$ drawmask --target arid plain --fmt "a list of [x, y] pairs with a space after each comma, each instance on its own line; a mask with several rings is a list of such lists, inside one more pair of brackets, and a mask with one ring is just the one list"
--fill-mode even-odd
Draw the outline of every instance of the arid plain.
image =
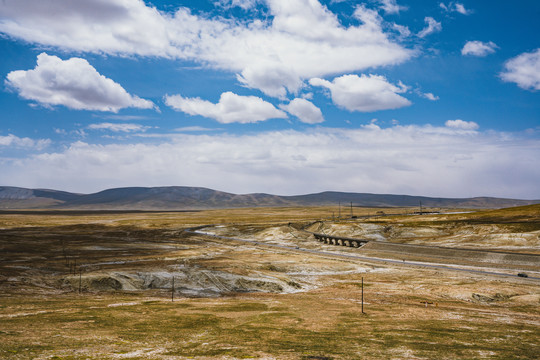
[[[354, 208], [354, 218], [336, 207], [262, 208], [176, 212], [123, 212], [59, 211], [5, 212], [0, 214], [0, 357], [7, 359], [458, 359], [537, 359], [540, 353], [540, 205], [495, 210], [467, 211], [436, 209], [438, 213], [413, 214], [413, 208]], [[367, 244], [358, 248], [321, 243], [303, 229], [321, 234], [369, 240]], [[212, 225], [195, 231], [189, 231], [203, 225]]]

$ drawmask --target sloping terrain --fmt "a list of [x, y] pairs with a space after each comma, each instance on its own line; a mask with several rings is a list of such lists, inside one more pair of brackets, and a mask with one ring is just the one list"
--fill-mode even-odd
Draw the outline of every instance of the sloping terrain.
[[339, 192], [330, 192], [288, 197], [286, 198], [290, 200], [297, 201], [302, 204], [309, 205], [315, 205], [319, 204], [328, 205], [334, 205], [339, 202], [345, 206], [345, 211], [347, 211], [346, 207], [352, 202], [354, 206], [377, 207], [419, 207], [420, 203], [425, 207], [429, 207], [436, 208], [440, 207], [459, 208], [485, 208], [508, 207], [540, 203], [540, 200], [534, 201], [485, 197], [463, 198], [438, 198], [419, 196], [384, 194], [355, 193]]
[[[319, 243], [310, 235], [299, 230], [302, 226], [329, 215], [335, 208], [260, 208], [160, 213], [107, 212], [0, 213], [0, 359], [144, 359], [181, 360], [188, 358], [203, 359], [348, 359], [537, 359], [540, 348], [540, 295], [537, 278], [458, 272], [448, 269], [428, 269], [424, 267], [340, 257], [305, 252], [300, 249], [319, 249], [338, 254], [372, 254], [383, 258], [393, 255], [377, 247], [356, 249]], [[450, 215], [379, 216], [366, 219], [323, 221], [321, 226], [336, 233], [360, 236], [405, 223], [409, 232], [427, 232], [428, 224], [436, 218], [454, 221], [474, 219], [494, 225], [511, 219], [517, 235], [522, 229], [516, 223], [538, 224], [532, 208], [513, 210]], [[185, 229], [211, 223], [220, 225], [207, 228], [217, 234], [252, 239], [244, 242], [192, 233]], [[374, 213], [374, 209], [364, 209], [357, 214]], [[529, 270], [538, 274], [539, 263]], [[270, 244], [285, 245], [289, 248], [269, 247]], [[434, 254], [416, 254], [427, 259]], [[496, 265], [479, 262], [480, 267]], [[437, 239], [438, 230], [429, 235]], [[387, 240], [375, 244], [391, 244]]]
[[483, 197], [459, 199], [434, 198], [402, 195], [387, 195], [356, 193], [330, 192], [295, 196], [280, 196], [260, 193], [240, 195], [197, 187], [189, 187], [171, 186], [169, 187], [134, 187], [110, 189], [91, 194], [77, 194], [53, 190], [31, 189], [12, 187], [0, 187], [0, 209], [51, 209], [124, 210], [176, 210], [211, 209], [249, 207], [304, 206], [324, 206], [342, 204], [344, 213], [349, 211], [348, 206], [359, 207], [417, 207], [421, 204], [425, 207], [438, 208], [442, 207], [463, 208], [494, 208], [507, 207], [540, 203], [540, 200], [523, 200], [492, 198]]
[[[399, 215], [393, 216], [380, 215], [361, 220], [331, 221], [323, 221], [312, 224], [308, 229], [313, 232], [335, 236], [348, 237], [368, 240], [372, 241], [364, 250], [375, 248], [379, 251], [392, 252], [398, 256], [408, 247], [400, 247], [396, 244], [403, 244], [411, 247], [409, 252], [443, 252], [435, 248], [430, 250], [410, 246], [417, 245], [425, 245], [445, 248], [468, 249], [475, 252], [464, 252], [460, 255], [445, 251], [458, 260], [483, 256], [488, 258], [497, 256], [486, 254], [482, 255], [479, 251], [516, 252], [527, 254], [540, 254], [540, 205], [527, 205], [529, 206], [451, 214], [432, 214], [408, 216]], [[501, 259], [509, 255], [500, 255]]]
[[60, 191], [43, 189], [30, 189], [15, 187], [0, 187], [0, 209], [23, 209], [48, 208], [58, 206], [78, 199], [80, 195], [72, 193]]

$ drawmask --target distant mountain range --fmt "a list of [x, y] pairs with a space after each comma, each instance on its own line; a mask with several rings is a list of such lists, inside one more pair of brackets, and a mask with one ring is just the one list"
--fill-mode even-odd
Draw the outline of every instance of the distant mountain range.
[[374, 207], [418, 207], [420, 203], [425, 207], [466, 208], [497, 208], [538, 204], [540, 200], [521, 200], [486, 197], [464, 198], [437, 198], [417, 196], [397, 195], [387, 195], [363, 193], [328, 192], [313, 194], [293, 196], [280, 196], [260, 193], [240, 195], [212, 190], [207, 188], [171, 186], [172, 187], [131, 187], [110, 189], [91, 194], [83, 194], [45, 189], [31, 189], [15, 187], [0, 187], [0, 210], [13, 209], [53, 209], [100, 210], [189, 210], [223, 208], [257, 207], [304, 206], [342, 205], [349, 206], [352, 201], [353, 206]]

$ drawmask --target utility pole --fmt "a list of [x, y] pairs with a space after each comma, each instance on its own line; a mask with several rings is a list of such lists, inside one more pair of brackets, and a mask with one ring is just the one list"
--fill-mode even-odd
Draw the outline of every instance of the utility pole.
[[364, 287], [363, 276], [362, 278], [362, 287], [361, 285], [362, 293], [362, 314], [364, 314]]
[[353, 210], [352, 201], [350, 204], [351, 215], [351, 219], [353, 216]]
[[338, 219], [342, 218], [341, 217], [341, 210], [340, 201], [338, 204]]
[[175, 279], [173, 275], [172, 280], [172, 286], [171, 297], [171, 301], [174, 302], [174, 292], [175, 286], [174, 286], [175, 284], [174, 283]]
[[424, 214], [423, 213], [422, 207], [422, 203], [420, 200], [420, 215]]

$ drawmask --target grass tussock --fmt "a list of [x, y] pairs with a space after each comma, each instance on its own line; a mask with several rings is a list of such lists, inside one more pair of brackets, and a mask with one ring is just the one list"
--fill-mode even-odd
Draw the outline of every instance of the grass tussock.
[[[143, 302], [130, 306], [107, 306], [113, 303], [140, 301], [139, 297], [103, 298], [99, 301], [86, 297], [65, 297], [50, 303], [47, 312], [39, 313], [31, 311], [44, 306], [38, 301], [5, 299], [9, 308], [17, 308], [20, 315], [2, 319], [3, 327], [0, 346], [0, 357], [8, 359], [42, 357], [105, 359], [143, 349], [149, 354], [154, 349], [154, 356], [141, 358], [165, 358], [169, 356], [187, 357], [240, 358], [272, 356], [287, 359], [325, 357], [336, 359], [375, 359], [393, 352], [407, 352], [421, 358], [456, 359], [486, 358], [479, 354], [490, 354], [489, 359], [534, 359], [540, 349], [537, 340], [540, 334], [536, 324], [523, 321], [506, 324], [497, 320], [494, 314], [486, 313], [483, 305], [473, 304], [464, 307], [461, 318], [452, 320], [444, 317], [448, 311], [455, 311], [451, 304], [444, 303], [426, 308], [414, 299], [376, 304], [372, 302], [366, 308], [366, 314], [362, 314], [357, 304], [296, 295], [280, 299], [280, 308], [273, 308], [267, 304], [274, 301], [271, 297], [260, 297], [258, 301], [242, 297], [210, 301], [201, 299], [185, 300], [175, 303], [165, 301]], [[494, 312], [507, 315], [512, 314], [500, 308]], [[537, 317], [539, 311], [529, 308]]]

